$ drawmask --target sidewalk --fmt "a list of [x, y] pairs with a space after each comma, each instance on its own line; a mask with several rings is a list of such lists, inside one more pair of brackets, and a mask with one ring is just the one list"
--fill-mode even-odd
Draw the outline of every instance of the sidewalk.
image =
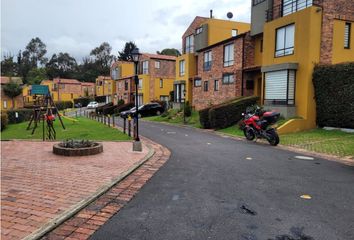
[[52, 154], [52, 146], [55, 142], [17, 141], [1, 141], [2, 150], [1, 155], [2, 159], [1, 168], [1, 239], [20, 239], [30, 236], [35, 236], [46, 229], [51, 228], [76, 212], [85, 204], [91, 202], [115, 183], [120, 180], [152, 156], [154, 150], [143, 144], [143, 153], [132, 152], [132, 142], [103, 142], [104, 152], [98, 155], [83, 157], [63, 157]]

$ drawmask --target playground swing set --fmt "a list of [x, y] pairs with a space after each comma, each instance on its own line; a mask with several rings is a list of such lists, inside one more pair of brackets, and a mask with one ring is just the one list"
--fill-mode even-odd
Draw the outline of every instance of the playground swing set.
[[31, 116], [30, 121], [27, 127], [27, 130], [31, 129], [31, 126], [33, 122], [32, 135], [36, 132], [35, 131], [42, 120], [42, 137], [43, 141], [48, 140], [56, 140], [56, 132], [53, 123], [55, 120], [55, 114], [59, 119], [62, 126], [64, 130], [65, 128], [59, 112], [53, 100], [49, 90], [48, 86], [42, 85], [32, 85], [31, 94], [34, 99], [33, 112]]

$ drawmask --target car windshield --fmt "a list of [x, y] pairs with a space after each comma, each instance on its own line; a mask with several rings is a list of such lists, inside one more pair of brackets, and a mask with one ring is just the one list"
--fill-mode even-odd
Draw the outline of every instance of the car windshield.
[[97, 102], [91, 102], [88, 104], [92, 105], [93, 104], [97, 104]]
[[129, 110], [131, 111], [135, 111], [136, 108], [134, 107]]
[[138, 109], [141, 110], [145, 105], [141, 105], [141, 107], [140, 105]]

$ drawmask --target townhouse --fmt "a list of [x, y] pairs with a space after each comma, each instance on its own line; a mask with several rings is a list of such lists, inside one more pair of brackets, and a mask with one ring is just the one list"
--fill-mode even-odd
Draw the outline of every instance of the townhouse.
[[82, 96], [82, 87], [81, 82], [75, 79], [54, 78], [53, 80], [43, 80], [40, 85], [47, 85], [54, 101], [73, 101], [73, 100]]
[[[175, 61], [176, 57], [172, 56], [144, 53], [140, 57], [138, 65], [138, 75], [139, 79], [138, 90], [138, 104], [141, 105], [156, 100], [165, 101], [169, 101], [171, 91], [173, 91], [173, 82], [175, 78]], [[122, 99], [126, 102], [135, 102], [135, 88], [134, 73], [135, 75], [134, 64], [131, 62], [118, 62], [112, 66], [112, 73], [116, 78], [116, 93], [118, 100]]]
[[95, 83], [87, 82], [81, 82], [81, 97], [94, 97], [95, 95]]
[[114, 95], [115, 89], [115, 81], [110, 77], [112, 76], [99, 76], [96, 78], [95, 87], [96, 99], [101, 99], [98, 101], [102, 101], [106, 103], [113, 102]]
[[12, 82], [13, 82], [21, 86], [22, 88], [23, 83], [21, 78], [19, 77], [11, 77], [1, 76], [0, 80], [1, 88], [1, 101], [0, 108], [1, 110], [5, 110], [12, 109], [21, 108], [24, 106], [24, 102], [23, 93], [19, 95], [14, 98], [12, 98], [6, 95], [3, 89], [4, 85], [9, 83]]
[[316, 124], [316, 106], [314, 100], [314, 91], [312, 81], [313, 68], [317, 64], [332, 64], [354, 60], [353, 40], [354, 34], [351, 29], [354, 21], [354, 1], [338, 0], [253, 0], [251, 14], [251, 34], [254, 39], [256, 46], [261, 52], [261, 60], [255, 56], [256, 62], [261, 62], [262, 83], [261, 96], [261, 101], [264, 106], [281, 112], [284, 116], [289, 117], [297, 116], [298, 118], [289, 121], [279, 128], [279, 132], [291, 132], [314, 128]]
[[[206, 62], [206, 64], [214, 62], [212, 54], [208, 54], [204, 56], [204, 50], [208, 50], [209, 47], [228, 39], [232, 41], [236, 39], [230, 39], [249, 31], [251, 25], [247, 23], [216, 19], [211, 16], [208, 18], [197, 16], [188, 27], [182, 37], [182, 55], [176, 59], [176, 74], [174, 84], [174, 108], [179, 108], [184, 101], [188, 101], [193, 104], [196, 103], [198, 108], [203, 106], [203, 103], [198, 103], [198, 101], [203, 101], [203, 99], [193, 97], [195, 80], [196, 77], [197, 88], [200, 81], [201, 72], [212, 67], [212, 65], [203, 67], [200, 63], [200, 61]], [[196, 93], [201, 92], [196, 89]]]

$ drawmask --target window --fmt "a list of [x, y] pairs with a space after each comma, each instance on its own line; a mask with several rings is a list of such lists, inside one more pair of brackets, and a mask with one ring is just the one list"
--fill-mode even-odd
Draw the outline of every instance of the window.
[[203, 30], [203, 29], [204, 28], [200, 27], [196, 29], [196, 34], [200, 34]]
[[112, 70], [112, 79], [115, 80], [119, 78], [120, 76], [119, 68], [118, 67], [113, 69]]
[[163, 79], [160, 79], [160, 88], [163, 88]]
[[283, 0], [282, 9], [282, 15], [285, 16], [298, 11], [306, 8], [312, 6], [313, 0]]
[[264, 103], [267, 104], [289, 105], [293, 105], [295, 102], [295, 70], [279, 70], [281, 71], [265, 72], [265, 96]]
[[234, 63], [234, 44], [231, 44], [224, 46], [224, 67], [232, 66]]
[[186, 37], [185, 40], [185, 52], [188, 53], [193, 53], [194, 51], [194, 36], [192, 35], [190, 35]]
[[251, 78], [250, 80], [246, 80], [246, 89], [249, 90], [253, 90], [254, 88], [254, 82]]
[[260, 44], [260, 52], [263, 52], [263, 39], [261, 39]]
[[148, 74], [148, 63], [150, 62], [146, 61], [143, 61], [143, 74]]
[[295, 28], [294, 24], [279, 28], [276, 31], [276, 46], [275, 57], [279, 57], [293, 54], [294, 52], [294, 32]]
[[71, 99], [73, 99], [73, 93], [71, 93]]
[[160, 101], [169, 102], [169, 96], [165, 95], [160, 95]]
[[129, 85], [128, 81], [125, 81], [124, 85], [126, 85], [124, 87], [126, 92], [128, 89], [128, 85]]
[[344, 40], [344, 48], [349, 49], [350, 47], [350, 42], [351, 38], [350, 40], [351, 30], [351, 23], [346, 22], [345, 25]]
[[238, 32], [238, 30], [236, 29], [232, 29], [232, 33], [231, 31], [232, 35], [231, 33], [232, 37], [233, 37], [237, 36]]
[[204, 81], [204, 87], [203, 89], [206, 93], [208, 90], [208, 81]]
[[210, 51], [208, 51], [204, 53], [204, 62], [203, 67], [204, 71], [209, 71], [211, 69], [212, 61], [212, 52]]
[[214, 91], [219, 91], [219, 80], [214, 80]]
[[234, 75], [230, 73], [226, 74], [224, 74], [222, 79], [222, 83], [225, 84], [230, 84], [234, 83]]
[[155, 68], [158, 69], [160, 68], [160, 61], [155, 61]]
[[201, 85], [201, 79], [195, 79], [194, 82], [194, 86], [196, 87], [200, 87]]
[[180, 76], [184, 76], [185, 74], [185, 60], [180, 60], [179, 63], [179, 74]]
[[7, 109], [7, 101], [3, 101], [3, 105], [4, 109]]
[[266, 0], [253, 0], [253, 6], [257, 5], [265, 1]]
[[138, 88], [141, 89], [143, 88], [143, 79], [139, 79], [139, 81]]
[[179, 84], [175, 84], [174, 87], [174, 102], [180, 103], [184, 101], [184, 96], [185, 84], [181, 83]]
[[58, 89], [58, 84], [53, 84], [53, 91], [57, 91]]

